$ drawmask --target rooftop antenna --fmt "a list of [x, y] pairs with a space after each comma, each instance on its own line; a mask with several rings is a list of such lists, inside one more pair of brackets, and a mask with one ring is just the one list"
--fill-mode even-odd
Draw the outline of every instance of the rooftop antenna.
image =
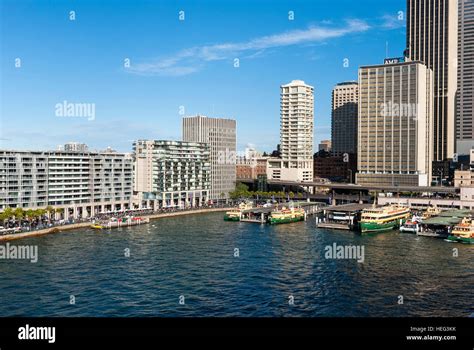
[[387, 40], [386, 43], [386, 51], [385, 58], [388, 58], [389, 56], [389, 45]]

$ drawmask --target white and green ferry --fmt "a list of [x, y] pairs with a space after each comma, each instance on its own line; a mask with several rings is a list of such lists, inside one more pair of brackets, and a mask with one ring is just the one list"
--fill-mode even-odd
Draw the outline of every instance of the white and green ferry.
[[406, 220], [410, 217], [410, 209], [406, 207], [400, 207], [391, 205], [377, 208], [364, 209], [361, 216], [360, 227], [362, 233], [379, 232], [391, 230], [395, 229], [403, 225]]

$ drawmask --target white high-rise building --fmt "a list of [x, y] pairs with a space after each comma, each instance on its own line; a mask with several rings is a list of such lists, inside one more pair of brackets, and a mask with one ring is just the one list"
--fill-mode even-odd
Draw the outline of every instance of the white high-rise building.
[[236, 179], [236, 121], [232, 119], [214, 118], [198, 115], [194, 116], [184, 117], [182, 123], [182, 131], [183, 141], [188, 142], [195, 142], [206, 143], [210, 146], [211, 182], [210, 193], [209, 198], [213, 200], [224, 199], [229, 198], [229, 192], [235, 191]]
[[292, 82], [281, 86], [281, 93], [280, 110], [281, 114], [280, 127], [281, 163], [278, 165], [273, 164], [268, 172], [269, 178], [274, 179], [296, 181], [313, 181], [313, 138], [314, 116], [314, 88], [303, 81], [299, 80], [293, 80]]

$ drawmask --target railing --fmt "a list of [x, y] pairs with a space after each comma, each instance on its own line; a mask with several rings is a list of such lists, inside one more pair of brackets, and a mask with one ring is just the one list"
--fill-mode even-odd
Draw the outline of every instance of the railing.
[[49, 228], [62, 227], [69, 225], [81, 223], [93, 223], [99, 221], [105, 221], [110, 219], [113, 217], [119, 219], [125, 216], [130, 215], [149, 216], [159, 214], [182, 212], [189, 212], [201, 210], [220, 208], [229, 208], [237, 205], [221, 204], [218, 204], [210, 206], [206, 205], [200, 207], [178, 208], [161, 208], [156, 210], [150, 209], [131, 209], [121, 212], [114, 212], [95, 215], [95, 216], [86, 218], [54, 220], [40, 219], [39, 223], [37, 219], [32, 223], [26, 223], [24, 219], [20, 221], [10, 220], [5, 227], [6, 228], [0, 230], [0, 235], [15, 233], [31, 232]]

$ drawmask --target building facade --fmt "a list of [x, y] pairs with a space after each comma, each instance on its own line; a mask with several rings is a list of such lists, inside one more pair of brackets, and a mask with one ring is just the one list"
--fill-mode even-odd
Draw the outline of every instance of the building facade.
[[331, 151], [332, 147], [332, 143], [331, 140], [323, 140], [319, 143], [318, 147], [318, 151]]
[[332, 92], [332, 117], [331, 128], [332, 152], [337, 154], [346, 153], [355, 154], [357, 151], [357, 139], [358, 117], [358, 101], [359, 95], [358, 82], [343, 82], [335, 86]]
[[469, 170], [456, 170], [454, 173], [454, 185], [456, 188], [465, 187], [474, 187], [474, 173], [472, 170], [468, 169]]
[[364, 185], [430, 185], [433, 152], [432, 119], [433, 94], [432, 89], [432, 71], [420, 62], [407, 62], [363, 67], [359, 68], [359, 81], [360, 95], [359, 99], [358, 144], [358, 166], [357, 183]]
[[[457, 110], [456, 129], [456, 137], [458, 141], [463, 141], [467, 140], [474, 141], [474, 131], [473, 127], [474, 117], [474, 0], [459, 0], [458, 43], [458, 80], [456, 106]], [[455, 150], [459, 155], [459, 149]]]
[[236, 179], [236, 121], [231, 119], [213, 118], [198, 115], [198, 116], [183, 117], [182, 125], [183, 141], [205, 143], [209, 144], [210, 150], [210, 178], [211, 184], [209, 196], [211, 200], [225, 199], [229, 198], [229, 192], [235, 191]]
[[434, 147], [433, 160], [440, 161], [452, 158], [454, 154], [455, 140], [457, 71], [456, 63], [458, 52], [458, 0], [407, 0], [407, 45], [406, 56], [412, 61], [420, 61], [433, 71], [434, 92], [433, 115]]
[[282, 180], [306, 181], [312, 181], [313, 177], [313, 139], [314, 117], [314, 88], [300, 80], [293, 80], [292, 82], [281, 86], [281, 91], [280, 110], [281, 114], [280, 125], [281, 168], [280, 173]]
[[357, 163], [354, 157], [346, 159], [345, 154], [335, 154], [322, 150], [314, 154], [314, 179], [327, 179], [336, 182], [353, 182], [357, 171]]
[[0, 155], [0, 211], [7, 207], [29, 209], [45, 209], [48, 205], [64, 210], [64, 217], [90, 217], [100, 213], [124, 210], [130, 208], [132, 193], [132, 159], [130, 154], [110, 152], [48, 151], [31, 152], [27, 151], [13, 151], [1, 150]]
[[203, 206], [209, 199], [210, 181], [210, 154], [209, 145], [204, 143], [175, 141], [149, 140], [139, 140], [134, 143], [134, 176], [136, 180], [134, 185], [135, 197], [134, 204], [141, 208], [161, 208], [178, 207], [182, 208]]
[[258, 179], [259, 175], [266, 175], [267, 169], [267, 157], [253, 157], [249, 158], [245, 157], [237, 157], [236, 171], [236, 175], [237, 179]]

